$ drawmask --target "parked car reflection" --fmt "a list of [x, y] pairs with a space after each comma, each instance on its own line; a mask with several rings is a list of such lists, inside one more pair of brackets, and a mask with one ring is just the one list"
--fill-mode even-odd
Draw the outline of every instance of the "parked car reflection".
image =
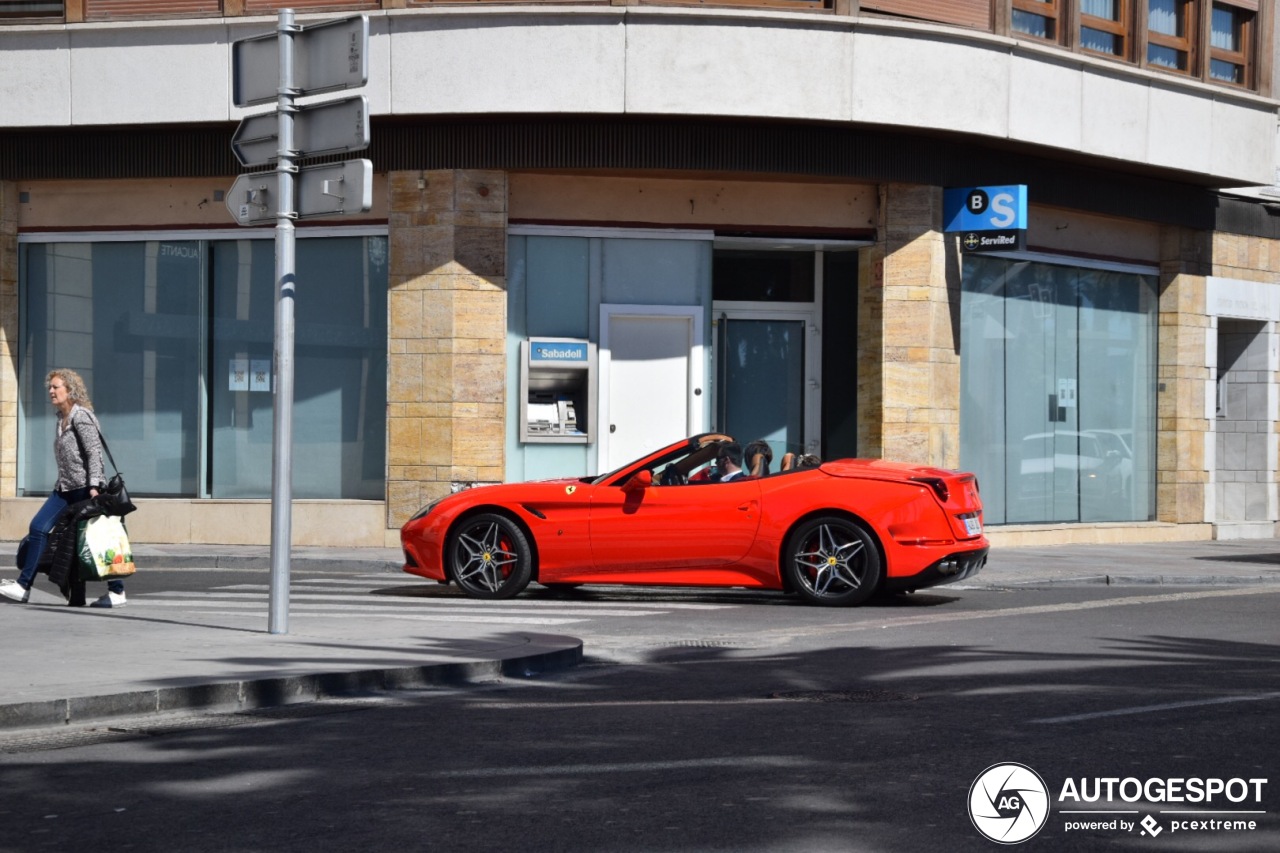
[[1026, 501], [1071, 500], [1079, 499], [1097, 506], [1115, 502], [1127, 502], [1132, 492], [1134, 463], [1131, 449], [1120, 430], [1087, 430], [1037, 433], [1022, 438], [1018, 499]]

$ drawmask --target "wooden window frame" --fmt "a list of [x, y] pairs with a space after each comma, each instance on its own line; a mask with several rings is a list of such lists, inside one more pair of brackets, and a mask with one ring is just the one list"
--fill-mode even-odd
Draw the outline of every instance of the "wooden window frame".
[[[1086, 14], [1083, 10], [1083, 3], [1079, 3], [1079, 25], [1077, 29], [1077, 38], [1081, 44], [1081, 50], [1091, 54], [1124, 60], [1132, 60], [1133, 56], [1132, 48], [1135, 26], [1132, 0], [1116, 0], [1118, 7], [1117, 21]], [[1083, 31], [1085, 27], [1116, 36], [1120, 48], [1119, 52], [1099, 51], [1091, 50], [1083, 46]]]
[[[1141, 65], [1151, 70], [1188, 77], [1196, 76], [1199, 63], [1199, 26], [1201, 3], [1197, 0], [1180, 0], [1184, 14], [1184, 34], [1180, 37], [1157, 32], [1150, 29], [1147, 13], [1149, 4], [1145, 0], [1141, 3], [1142, 23], [1140, 30], [1145, 38], [1141, 48]], [[1149, 63], [1147, 46], [1151, 44], [1181, 53], [1186, 57], [1186, 68], [1171, 68], [1167, 66]]]
[[[1063, 44], [1065, 35], [1069, 29], [1065, 24], [1065, 0], [1011, 0], [1009, 19], [1010, 34], [1020, 37], [1032, 38], [1056, 44]], [[1015, 10], [1045, 18], [1050, 22], [1051, 35], [1044, 39], [1025, 32], [1012, 30], [1012, 14]]]
[[[1256, 34], [1258, 27], [1259, 10], [1251, 4], [1228, 2], [1221, 0], [1206, 0], [1205, 12], [1204, 41], [1207, 59], [1204, 64], [1203, 79], [1216, 84], [1252, 89], [1256, 76]], [[1212, 23], [1213, 11], [1219, 7], [1232, 10], [1239, 17], [1240, 33], [1240, 51], [1231, 51], [1216, 47], [1212, 43]], [[1226, 80], [1211, 75], [1212, 64], [1215, 60], [1238, 66], [1242, 69], [1241, 82]]]

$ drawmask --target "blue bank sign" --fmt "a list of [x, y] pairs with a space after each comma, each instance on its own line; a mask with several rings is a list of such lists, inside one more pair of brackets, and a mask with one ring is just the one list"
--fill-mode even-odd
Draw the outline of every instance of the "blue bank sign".
[[536, 364], [576, 364], [587, 365], [589, 360], [589, 352], [587, 342], [538, 339], [530, 339], [529, 362]]
[[1027, 185], [1006, 185], [949, 189], [944, 190], [944, 232], [961, 234], [961, 247], [967, 251], [1007, 251], [1024, 249], [1027, 224]]

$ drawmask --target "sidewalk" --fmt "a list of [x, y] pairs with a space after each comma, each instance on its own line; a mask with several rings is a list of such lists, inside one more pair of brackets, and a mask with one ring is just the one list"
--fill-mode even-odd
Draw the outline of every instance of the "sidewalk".
[[[197, 596], [190, 607], [146, 608], [146, 594], [131, 596], [130, 606], [117, 610], [71, 608], [43, 577], [33, 590], [31, 602], [22, 606], [0, 598], [0, 628], [3, 632], [3, 678], [0, 689], [0, 730], [99, 722], [117, 718], [198, 710], [235, 711], [369, 691], [482, 681], [572, 667], [582, 658], [582, 642], [576, 638], [472, 624], [311, 616], [290, 612], [285, 633], [268, 634], [268, 609], [252, 615], [211, 612]], [[133, 548], [140, 575], [151, 569], [271, 569], [269, 547], [137, 545]], [[297, 548], [291, 555], [291, 570], [341, 570], [344, 576], [386, 572], [390, 584], [415, 581], [401, 572], [402, 556], [397, 549]], [[0, 543], [0, 553], [14, 554], [18, 543]], [[0, 569], [0, 577], [15, 577], [16, 569]], [[90, 595], [100, 594], [103, 586], [94, 583]]]
[[[211, 611], [194, 598], [191, 608], [133, 606], [118, 610], [67, 608], [46, 582], [37, 584], [39, 603], [22, 606], [0, 600], [4, 641], [3, 686], [0, 690], [0, 730], [100, 722], [117, 718], [169, 712], [246, 709], [367, 691], [475, 681], [568, 668], [582, 660], [581, 639], [461, 622], [435, 622], [290, 614], [287, 634], [268, 634], [265, 617]], [[1215, 585], [1280, 583], [1280, 539], [1162, 544], [993, 549], [989, 564], [979, 575], [954, 589], [1074, 584]], [[139, 569], [270, 569], [269, 547], [140, 545], [134, 546]], [[341, 570], [346, 576], [386, 572], [390, 583], [415, 582], [401, 573], [401, 554], [395, 549], [295, 548], [291, 568]], [[17, 543], [0, 543], [0, 553], [14, 553]]]

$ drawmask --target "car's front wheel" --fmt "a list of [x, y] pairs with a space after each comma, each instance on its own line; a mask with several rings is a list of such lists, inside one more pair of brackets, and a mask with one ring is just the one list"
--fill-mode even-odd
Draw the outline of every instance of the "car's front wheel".
[[503, 599], [515, 596], [526, 587], [532, 577], [532, 555], [528, 540], [521, 528], [505, 516], [489, 513], [467, 518], [452, 535], [448, 551], [452, 579], [464, 593], [471, 597], [485, 599]]
[[813, 519], [798, 527], [789, 538], [785, 552], [783, 569], [793, 589], [802, 597], [811, 603], [828, 606], [850, 606], [863, 603], [873, 595], [880, 581], [882, 570], [880, 556], [872, 536], [861, 524], [845, 518], [832, 516]]

